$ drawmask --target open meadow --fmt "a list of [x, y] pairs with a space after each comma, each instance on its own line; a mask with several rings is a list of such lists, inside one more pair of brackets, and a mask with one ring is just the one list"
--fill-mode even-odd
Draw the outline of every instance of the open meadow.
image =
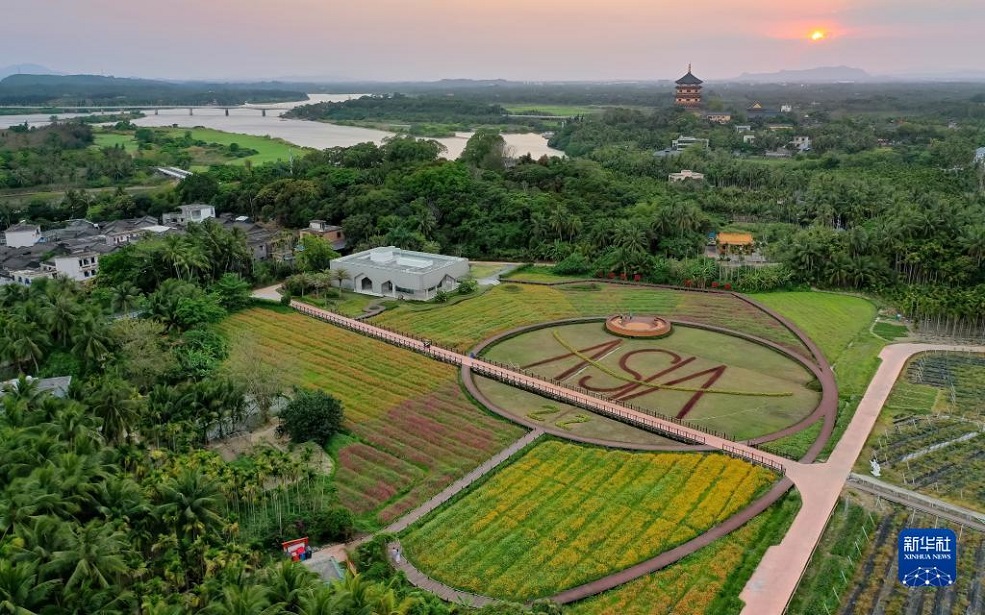
[[629, 567], [695, 537], [743, 508], [776, 481], [776, 475], [761, 467], [719, 454], [687, 453], [638, 453], [610, 450], [551, 440], [537, 445], [449, 506], [443, 507], [412, 528], [403, 539], [406, 555], [422, 570], [448, 585], [491, 596], [520, 601], [547, 596]]
[[335, 481], [341, 501], [371, 524], [388, 522], [418, 505], [522, 435], [524, 429], [493, 416], [474, 405], [460, 389], [455, 368], [283, 309], [256, 308], [235, 314], [223, 322], [222, 329], [232, 341], [232, 353], [245, 348], [261, 350], [255, 359], [276, 366], [283, 365], [285, 381], [290, 384], [322, 389], [341, 400], [345, 409], [347, 435], [338, 436], [332, 447], [337, 458]]

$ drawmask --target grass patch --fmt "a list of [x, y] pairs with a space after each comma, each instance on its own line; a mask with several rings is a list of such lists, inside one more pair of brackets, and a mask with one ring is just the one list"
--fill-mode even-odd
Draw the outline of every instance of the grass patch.
[[909, 336], [909, 330], [906, 326], [889, 323], [884, 321], [880, 321], [875, 323], [872, 330], [875, 335], [882, 338], [887, 341], [893, 341], [900, 338], [905, 338]]
[[407, 556], [421, 569], [449, 585], [492, 596], [520, 601], [549, 595], [633, 565], [696, 536], [735, 513], [775, 481], [775, 475], [763, 468], [719, 454], [671, 453], [634, 453], [609, 450], [550, 440], [532, 447], [526, 454], [450, 506], [441, 509], [409, 532], [403, 541]]
[[181, 137], [187, 132], [191, 132], [192, 139], [226, 146], [236, 143], [241, 147], [256, 150], [257, 154], [247, 157], [230, 160], [228, 164], [242, 165], [248, 160], [255, 165], [282, 160], [289, 160], [292, 152], [297, 156], [307, 153], [310, 149], [297, 146], [286, 141], [265, 136], [248, 135], [203, 128], [168, 128], [164, 130], [173, 137]]
[[343, 290], [340, 297], [337, 290], [327, 292], [318, 297], [308, 296], [298, 299], [311, 304], [337, 313], [347, 317], [355, 317], [365, 313], [372, 304], [381, 302], [378, 297]]
[[[858, 297], [824, 292], [782, 292], [750, 295], [755, 299], [789, 318], [818, 344], [834, 371], [839, 391], [839, 406], [833, 435], [817, 459], [825, 461], [844, 432], [881, 361], [878, 356], [886, 342], [869, 331], [878, 309], [872, 302]], [[793, 455], [807, 448], [794, 446], [789, 443], [780, 443]]]
[[405, 305], [374, 318], [372, 322], [433, 339], [438, 343], [463, 352], [494, 334], [516, 327], [564, 318], [583, 316], [605, 316], [617, 313], [654, 314], [726, 327], [764, 337], [803, 353], [803, 347], [784, 327], [763, 312], [727, 294], [694, 293], [668, 289], [614, 285], [597, 282], [591, 290], [587, 287], [576, 289], [516, 284], [501, 284], [466, 302], [453, 305], [437, 305], [425, 312], [420, 308]]
[[612, 419], [592, 413], [584, 409], [545, 398], [537, 395], [487, 378], [474, 377], [480, 391], [502, 409], [519, 417], [539, 422], [546, 426], [551, 427], [566, 422], [576, 415], [580, 414], [586, 417], [586, 421], [566, 425], [568, 431], [577, 436], [602, 439], [611, 441], [644, 444], [675, 444], [676, 442], [647, 431], [642, 430]]
[[[813, 411], [821, 396], [807, 387], [813, 376], [797, 362], [767, 347], [732, 336], [690, 327], [676, 326], [670, 336], [659, 339], [628, 339], [610, 335], [599, 321], [538, 329], [505, 340], [486, 350], [483, 356], [501, 363], [518, 365], [548, 379], [558, 380], [567, 386], [588, 388], [662, 414], [682, 418], [742, 440], [774, 432], [803, 419]], [[503, 407], [509, 402], [492, 398]], [[651, 383], [635, 384], [654, 377]], [[649, 385], [664, 385], [671, 388], [655, 388]]]
[[754, 299], [788, 317], [812, 339], [816, 342], [825, 356], [832, 365], [838, 365], [842, 354], [863, 334], [868, 334], [868, 329], [877, 314], [876, 306], [867, 300], [856, 297], [832, 293], [816, 292], [775, 292], [749, 295]]
[[536, 103], [512, 103], [503, 105], [503, 106], [509, 113], [517, 115], [552, 115], [563, 116], [586, 115], [598, 113], [602, 112], [604, 109], [597, 107], [578, 105], [552, 104]]
[[506, 265], [493, 263], [470, 263], [470, 275], [477, 280], [480, 279], [492, 276], [506, 267]]
[[789, 527], [800, 506], [800, 497], [796, 492], [792, 492], [758, 516], [734, 532], [665, 569], [637, 579], [617, 588], [572, 605], [565, 611], [570, 615], [595, 615], [599, 613], [609, 613], [623, 615], [649, 615], [653, 613], [673, 613], [677, 615], [721, 615], [738, 613], [742, 606], [739, 595], [768, 547], [779, 542]]
[[138, 150], [138, 143], [132, 134], [115, 132], [95, 132], [93, 145], [98, 148], [105, 148], [122, 147], [130, 154]]
[[336, 465], [336, 485], [340, 499], [368, 524], [385, 524], [426, 500], [522, 435], [522, 429], [477, 408], [458, 387], [456, 368], [303, 316], [276, 309], [256, 308], [234, 314], [223, 322], [222, 329], [232, 341], [232, 352], [253, 351], [253, 358], [280, 368], [286, 384], [319, 388], [339, 398], [345, 406], [346, 426], [354, 439], [332, 444]]
[[804, 456], [820, 435], [823, 423], [823, 421], [818, 421], [809, 427], [794, 434], [786, 436], [759, 446], [762, 450], [794, 460], [798, 460]]

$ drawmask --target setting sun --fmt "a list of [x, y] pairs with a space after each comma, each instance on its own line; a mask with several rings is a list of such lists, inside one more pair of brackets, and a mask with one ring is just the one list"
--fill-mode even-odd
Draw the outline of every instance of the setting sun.
[[826, 38], [827, 35], [825, 31], [821, 30], [814, 30], [810, 35], [810, 39], [813, 41], [820, 41]]

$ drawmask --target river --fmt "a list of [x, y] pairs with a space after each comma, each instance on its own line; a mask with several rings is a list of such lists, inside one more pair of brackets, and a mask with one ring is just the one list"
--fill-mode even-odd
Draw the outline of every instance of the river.
[[[146, 116], [133, 122], [141, 126], [166, 126], [193, 127], [200, 126], [227, 132], [279, 138], [299, 146], [320, 149], [335, 147], [346, 147], [369, 141], [377, 143], [394, 134], [384, 131], [319, 122], [281, 118], [277, 112], [269, 111], [264, 118], [258, 110], [232, 107], [227, 117], [223, 108], [194, 110], [194, 115], [189, 115], [188, 108], [160, 109], [155, 116], [154, 111], [145, 111]], [[564, 156], [563, 152], [548, 147], [546, 139], [538, 133], [503, 134], [516, 157], [528, 153], [535, 158], [543, 156]], [[298, 105], [322, 102], [340, 102], [360, 95], [356, 94], [324, 95], [311, 94], [309, 101], [261, 105], [286, 110]], [[44, 125], [50, 121], [50, 116], [45, 114], [0, 116], [0, 128], [19, 124]], [[453, 137], [436, 139], [446, 147], [445, 158], [454, 159], [460, 155], [472, 133], [462, 132]], [[57, 116], [66, 119], [83, 115], [67, 113]]]

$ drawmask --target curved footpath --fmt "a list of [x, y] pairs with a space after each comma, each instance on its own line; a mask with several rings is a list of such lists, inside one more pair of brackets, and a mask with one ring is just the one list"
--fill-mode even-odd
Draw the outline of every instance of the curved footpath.
[[848, 427], [826, 463], [788, 468], [788, 475], [796, 484], [803, 499], [803, 505], [781, 543], [768, 550], [740, 595], [745, 604], [742, 615], [782, 615], [790, 601], [808, 564], [853, 467], [900, 373], [911, 356], [926, 351], [985, 352], [985, 347], [935, 344], [898, 344], [885, 347], [880, 354], [882, 362], [859, 405]]

